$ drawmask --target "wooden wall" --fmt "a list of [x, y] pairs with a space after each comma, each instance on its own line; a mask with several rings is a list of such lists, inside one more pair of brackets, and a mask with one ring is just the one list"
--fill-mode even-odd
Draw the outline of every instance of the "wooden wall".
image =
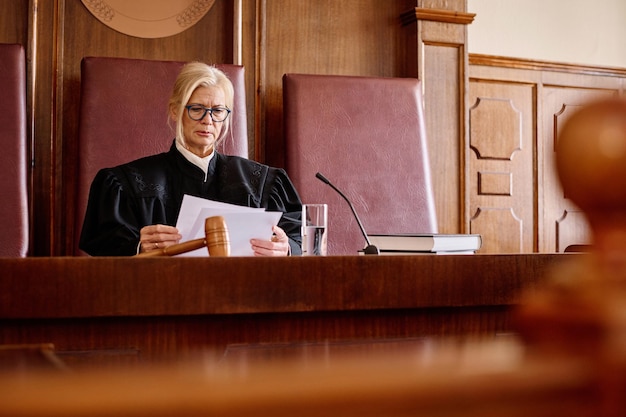
[[559, 127], [572, 111], [587, 101], [602, 96], [621, 94], [626, 86], [626, 71], [619, 69], [587, 67], [488, 56], [470, 55], [469, 104], [470, 136], [469, 140], [470, 158], [468, 177], [470, 188], [470, 231], [483, 235], [483, 252], [500, 253], [563, 252], [568, 245], [591, 243], [592, 237], [582, 212], [564, 196], [554, 169], [554, 153]]
[[[620, 89], [625, 72], [570, 68], [562, 72], [540, 66], [493, 65], [485, 61], [468, 65], [467, 28], [474, 16], [466, 12], [466, 0], [314, 0], [216, 0], [212, 8], [196, 25], [176, 35], [148, 40], [123, 34], [104, 25], [87, 10], [80, 0], [18, 0], [0, 2], [0, 43], [23, 43], [27, 52], [28, 83], [29, 147], [31, 158], [31, 256], [70, 255], [74, 248], [72, 224], [75, 181], [81, 58], [88, 56], [111, 56], [243, 64], [246, 74], [250, 158], [276, 166], [283, 166], [282, 77], [287, 72], [422, 78], [434, 187], [440, 233], [475, 232], [485, 235], [485, 252], [548, 252], [562, 249], [562, 242], [557, 245], [554, 222], [565, 224], [578, 215], [564, 216], [560, 200], [546, 197], [554, 194], [555, 181], [544, 183], [548, 166], [544, 139], [550, 135], [548, 106], [557, 105], [564, 90], [576, 95], [580, 86]], [[576, 242], [585, 231], [567, 229], [571, 237], [563, 238], [563, 228], [559, 226], [559, 240]], [[481, 132], [501, 132], [514, 135], [501, 142], [502, 134], [479, 137]], [[477, 151], [491, 156], [477, 158]]]

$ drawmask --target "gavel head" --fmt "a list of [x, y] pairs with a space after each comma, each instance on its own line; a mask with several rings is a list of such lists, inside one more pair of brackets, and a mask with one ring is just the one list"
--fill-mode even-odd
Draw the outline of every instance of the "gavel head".
[[208, 252], [210, 257], [219, 256], [230, 256], [230, 245], [229, 234], [226, 222], [223, 216], [214, 216], [206, 219], [205, 224], [206, 243]]
[[595, 234], [609, 228], [626, 228], [626, 99], [611, 98], [588, 103], [570, 116], [558, 133], [558, 141], [556, 149], [556, 167], [566, 198], [570, 199], [584, 211]]

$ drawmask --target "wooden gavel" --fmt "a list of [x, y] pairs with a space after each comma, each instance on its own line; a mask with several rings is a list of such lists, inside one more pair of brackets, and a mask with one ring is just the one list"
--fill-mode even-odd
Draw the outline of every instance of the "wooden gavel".
[[230, 256], [230, 245], [229, 234], [224, 216], [213, 216], [205, 219], [205, 238], [191, 240], [152, 251], [140, 253], [136, 255], [140, 257], [157, 256], [173, 256], [189, 252], [206, 246], [210, 257], [219, 256]]

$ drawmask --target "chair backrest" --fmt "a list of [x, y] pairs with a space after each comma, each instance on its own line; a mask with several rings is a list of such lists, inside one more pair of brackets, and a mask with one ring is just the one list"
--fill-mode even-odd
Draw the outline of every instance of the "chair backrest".
[[0, 146], [2, 150], [0, 154], [0, 192], [4, 198], [0, 206], [0, 229], [3, 235], [0, 241], [0, 256], [15, 257], [23, 257], [27, 255], [29, 243], [29, 219], [27, 175], [27, 135], [25, 54], [22, 46], [15, 44], [0, 44], [0, 88], [2, 95], [0, 102]]
[[[168, 121], [167, 105], [176, 78], [185, 62], [103, 57], [85, 57], [81, 64], [81, 93], [78, 153], [78, 171], [76, 201], [76, 220], [74, 231], [76, 245], [75, 254], [82, 254], [77, 245], [87, 204], [90, 185], [99, 169], [118, 165], [145, 156], [167, 151], [171, 145], [174, 135]], [[230, 131], [219, 150], [226, 154], [248, 157], [247, 121], [244, 72], [244, 66], [219, 64], [215, 66], [225, 72], [233, 84], [235, 93]]]
[[368, 234], [381, 233], [437, 233], [437, 225], [422, 105], [421, 86], [418, 79], [294, 74], [285, 74], [283, 80], [286, 169], [299, 192], [304, 203], [329, 203], [328, 253], [332, 255], [353, 255], [365, 247], [365, 241], [348, 205], [333, 189], [315, 178], [316, 172], [321, 172], [350, 199]]

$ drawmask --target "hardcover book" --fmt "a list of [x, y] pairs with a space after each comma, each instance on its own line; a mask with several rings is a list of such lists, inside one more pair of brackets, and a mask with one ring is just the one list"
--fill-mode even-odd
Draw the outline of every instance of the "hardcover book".
[[381, 252], [429, 252], [433, 253], [450, 252], [460, 252], [467, 253], [477, 251], [482, 245], [482, 237], [478, 234], [373, 234], [368, 236], [372, 244], [378, 247]]

